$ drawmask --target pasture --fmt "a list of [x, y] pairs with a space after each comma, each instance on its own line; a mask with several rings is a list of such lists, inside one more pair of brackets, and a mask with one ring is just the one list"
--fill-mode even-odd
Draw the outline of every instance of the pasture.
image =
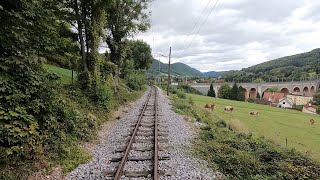
[[[62, 68], [52, 65], [48, 64], [44, 64], [44, 68], [48, 70], [48, 72], [54, 73], [58, 74], [61, 78], [61, 83], [64, 84], [71, 84], [72, 82], [72, 71], [67, 69]], [[74, 79], [75, 81], [77, 77], [77, 73], [75, 70], [74, 72]]]
[[[288, 141], [287, 146], [289, 148], [293, 148], [304, 154], [310, 155], [314, 159], [320, 162], [320, 115], [314, 115], [292, 110], [276, 108], [272, 107], [245, 102], [234, 101], [223, 99], [214, 98], [206, 96], [187, 94], [187, 96], [192, 98], [196, 105], [203, 107], [208, 103], [215, 103], [215, 110], [211, 113], [215, 113], [219, 117], [225, 120], [231, 126], [239, 132], [247, 133], [251, 133], [256, 137], [264, 137], [274, 143], [286, 147], [286, 136]], [[232, 113], [223, 111], [225, 106], [232, 106], [235, 108]], [[259, 111], [259, 116], [250, 116], [250, 111]], [[315, 124], [311, 126], [310, 119], [315, 119]]]

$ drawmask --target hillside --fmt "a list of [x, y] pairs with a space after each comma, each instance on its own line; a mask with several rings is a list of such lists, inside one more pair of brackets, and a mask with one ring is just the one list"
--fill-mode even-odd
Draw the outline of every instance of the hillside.
[[208, 77], [217, 77], [223, 74], [225, 72], [223, 71], [219, 72], [213, 71], [208, 71], [210, 72], [205, 72], [204, 71], [203, 76]]
[[[187, 65], [182, 63], [175, 63], [171, 64], [171, 72], [173, 75], [184, 76], [202, 76], [202, 73], [198, 70]], [[168, 74], [168, 64], [163, 63], [160, 61], [154, 59], [154, 60], [150, 69], [149, 68], [149, 72], [154, 73], [158, 73], [159, 71], [159, 63], [160, 65], [160, 72]]]
[[228, 81], [232, 81], [232, 79], [238, 79], [242, 82], [249, 82], [253, 79], [261, 79], [264, 81], [277, 81], [278, 79], [291, 80], [295, 80], [306, 79], [315, 77], [320, 74], [320, 49], [314, 49], [312, 51], [294, 55], [284, 57], [273, 60], [242, 69], [241, 71], [230, 71], [223, 74], [223, 78]]
[[320, 48], [313, 50], [309, 52], [299, 54], [280, 58], [266, 62], [252, 66], [248, 68], [244, 68], [243, 71], [252, 72], [256, 73], [269, 71], [277, 68], [290, 67], [304, 67], [316, 71], [316, 69], [315, 68], [320, 66]]

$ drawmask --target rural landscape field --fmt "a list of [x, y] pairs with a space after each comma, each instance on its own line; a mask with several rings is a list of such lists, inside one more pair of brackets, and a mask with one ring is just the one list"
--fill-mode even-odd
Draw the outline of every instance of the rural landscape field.
[[[257, 137], [264, 137], [274, 143], [286, 147], [286, 137], [288, 141], [287, 146], [289, 148], [294, 148], [304, 154], [309, 155], [318, 161], [320, 161], [320, 153], [319, 149], [320, 141], [320, 119], [319, 115], [308, 114], [292, 110], [283, 109], [245, 102], [241, 102], [215, 98], [205, 96], [188, 94], [198, 106], [202, 107], [206, 104], [212, 102], [216, 104], [215, 110], [212, 113], [222, 118], [239, 130], [239, 132], [250, 133]], [[236, 108], [232, 113], [223, 111], [225, 106], [232, 106]], [[255, 111], [259, 112], [258, 116], [252, 116], [248, 113]], [[315, 119], [316, 123], [312, 126], [309, 121], [311, 119]]]

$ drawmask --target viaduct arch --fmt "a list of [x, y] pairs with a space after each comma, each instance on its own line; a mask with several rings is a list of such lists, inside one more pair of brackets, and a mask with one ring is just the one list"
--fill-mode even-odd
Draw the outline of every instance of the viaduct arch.
[[[278, 90], [282, 93], [286, 94], [290, 94], [294, 92], [302, 92], [306, 94], [307, 96], [311, 96], [315, 94], [316, 92], [320, 90], [320, 80], [316, 80], [312, 81], [304, 81], [282, 82], [277, 82], [255, 83], [238, 83], [238, 86], [242, 86], [245, 90], [245, 95], [246, 99], [250, 97], [256, 97], [259, 92], [260, 97], [262, 97], [264, 92], [265, 92], [269, 89], [273, 88]], [[205, 95], [206, 95], [208, 90], [209, 90], [210, 84], [211, 83], [189, 83], [190, 86], [193, 87]], [[218, 95], [220, 87], [225, 83], [213, 83], [213, 85], [216, 95]], [[226, 83], [231, 87], [232, 87], [234, 83]]]

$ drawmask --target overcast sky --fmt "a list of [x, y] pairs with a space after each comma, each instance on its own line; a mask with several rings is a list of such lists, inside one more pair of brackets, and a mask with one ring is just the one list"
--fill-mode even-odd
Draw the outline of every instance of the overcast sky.
[[[152, 27], [148, 32], [137, 35], [134, 39], [142, 39], [150, 44], [153, 50], [153, 53], [168, 54], [170, 44], [172, 47], [172, 54], [173, 62], [182, 62], [201, 71], [213, 71], [236, 70], [280, 57], [308, 51], [320, 47], [320, 0], [219, 0], [209, 17], [208, 15], [216, 3], [216, 0], [154, 0], [150, 6], [152, 23]], [[166, 58], [161, 58], [161, 62], [167, 62]], [[154, 54], [154, 57], [158, 59], [159, 55]], [[207, 16], [208, 20], [204, 23]]]

